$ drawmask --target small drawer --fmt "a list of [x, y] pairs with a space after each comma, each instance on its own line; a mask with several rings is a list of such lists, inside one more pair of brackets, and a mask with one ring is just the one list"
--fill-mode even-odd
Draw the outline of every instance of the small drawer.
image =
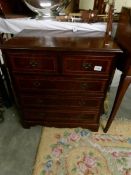
[[78, 92], [93, 92], [91, 93], [98, 92], [103, 93], [105, 89], [107, 84], [107, 80], [101, 79], [96, 80], [84, 79], [66, 78], [68, 79], [61, 77], [48, 77], [42, 78], [44, 77], [39, 78], [35, 78], [26, 76], [15, 76], [15, 80], [16, 86], [17, 87], [19, 91], [34, 91], [38, 92], [45, 91], [57, 91], [55, 92], [64, 91], [75, 91], [75, 93]]
[[59, 122], [63, 123], [63, 122], [67, 123], [72, 122], [79, 122], [77, 123], [84, 122], [90, 123], [97, 122], [99, 119], [99, 112], [97, 111], [75, 111], [77, 110], [73, 111], [67, 110], [68, 111], [62, 110], [44, 110], [46, 111], [40, 110], [31, 110], [27, 109], [29, 110], [24, 110], [24, 117], [23, 115], [24, 120], [42, 120], [46, 122]]
[[66, 74], [71, 75], [76, 74], [80, 75], [80, 74], [84, 75], [88, 75], [91, 74], [107, 76], [109, 73], [111, 69], [113, 56], [95, 56], [85, 55], [71, 56], [65, 55], [63, 59], [64, 59], [63, 65], [64, 71], [63, 69], [65, 75]]
[[16, 54], [9, 54], [9, 56], [10, 60], [9, 60], [13, 71], [20, 72], [26, 72], [24, 73], [33, 72], [31, 73], [37, 72], [41, 72], [46, 74], [47, 72], [47, 74], [54, 73], [52, 74], [57, 73], [57, 57], [56, 55], [44, 54], [38, 54], [40, 53], [36, 54], [20, 53], [21, 54], [14, 53]]
[[50, 107], [48, 108], [57, 107], [63, 107], [68, 109], [71, 108], [80, 108], [88, 110], [86, 109], [99, 109], [103, 100], [103, 98], [98, 97], [90, 98], [92, 97], [80, 96], [59, 96], [61, 95], [55, 96], [23, 96], [23, 94], [20, 98], [20, 102], [23, 107]]

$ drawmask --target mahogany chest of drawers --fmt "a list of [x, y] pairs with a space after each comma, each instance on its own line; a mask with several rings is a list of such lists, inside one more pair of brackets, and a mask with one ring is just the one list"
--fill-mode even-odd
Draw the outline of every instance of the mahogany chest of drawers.
[[105, 44], [104, 36], [90, 36], [90, 33], [86, 32], [81, 32], [81, 34], [71, 32], [59, 31], [47, 31], [35, 30], [37, 31], [24, 30], [19, 34], [6, 42], [2, 47], [4, 57], [11, 80], [16, 100], [21, 116], [21, 121], [24, 127], [40, 124], [40, 125], [58, 127], [82, 127], [97, 131], [99, 127], [99, 123], [100, 117], [103, 111], [103, 107], [105, 96], [112, 79], [114, 73], [116, 60], [121, 51], [117, 45], [110, 39], [108, 45]]

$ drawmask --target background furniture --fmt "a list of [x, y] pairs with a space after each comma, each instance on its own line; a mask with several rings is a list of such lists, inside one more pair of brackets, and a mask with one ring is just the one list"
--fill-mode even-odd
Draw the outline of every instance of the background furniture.
[[103, 112], [103, 106], [105, 97], [109, 86], [113, 76], [117, 59], [117, 55], [121, 53], [121, 51], [117, 45], [110, 38], [107, 45], [105, 42], [104, 31], [102, 36], [97, 33], [92, 36], [92, 32], [81, 31], [81, 35], [77, 32], [55, 30], [57, 31], [28, 30], [24, 30], [15, 37], [5, 43], [2, 47], [5, 62], [9, 71], [13, 86], [17, 104], [21, 114], [21, 121], [24, 127], [27, 127], [38, 124], [46, 126], [65, 127], [84, 127], [92, 130], [97, 131], [99, 127], [99, 121], [100, 117]]
[[104, 131], [107, 132], [112, 122], [115, 117], [117, 110], [118, 110], [123, 98], [126, 91], [131, 82], [131, 9], [129, 8], [123, 7], [122, 9], [116, 35], [116, 41], [122, 49], [123, 49], [124, 53], [120, 59], [119, 59], [117, 64], [117, 68], [122, 71], [122, 73], [119, 85], [114, 103], [112, 110], [105, 128]]
[[104, 3], [104, 0], [94, 0], [94, 10], [98, 10], [98, 14], [105, 14], [106, 3]]
[[6, 18], [10, 17], [8, 18], [18, 15], [34, 15], [34, 14], [25, 4], [22, 0], [0, 0], [0, 16], [2, 16]]
[[[5, 15], [14, 14], [21, 14], [34, 15], [34, 13], [28, 8], [27, 7], [22, 0], [0, 0], [0, 4], [2, 8], [2, 10]], [[104, 7], [105, 3], [104, 5], [104, 0], [94, 0], [94, 8], [98, 10], [100, 12], [98, 13], [103, 13]], [[75, 12], [79, 12], [79, 1], [81, 0], [74, 0], [74, 4], [73, 11]]]
[[[30, 16], [34, 16], [35, 14], [24, 4], [23, 0], [0, 0], [0, 38], [3, 42], [3, 40], [7, 40], [11, 37], [13, 36], [14, 32], [8, 32], [8, 24], [6, 27], [6, 24], [4, 22], [5, 19], [9, 19], [24, 18]], [[7, 31], [6, 29], [7, 27]]]
[[3, 116], [4, 108], [7, 107], [7, 108], [12, 106], [13, 100], [12, 89], [10, 85], [10, 81], [8, 75], [7, 76], [7, 71], [4, 64], [1, 63], [1, 59], [0, 62], [0, 123], [3, 122], [4, 118]]
[[[25, 4], [23, 0], [0, 0], [0, 16], [3, 16], [7, 18], [11, 18], [17, 15], [20, 15], [18, 16], [22, 15], [34, 17], [36, 16], [36, 13], [35, 13], [28, 8]], [[73, 6], [71, 9], [75, 12], [79, 12], [79, 0], [72, 0]]]

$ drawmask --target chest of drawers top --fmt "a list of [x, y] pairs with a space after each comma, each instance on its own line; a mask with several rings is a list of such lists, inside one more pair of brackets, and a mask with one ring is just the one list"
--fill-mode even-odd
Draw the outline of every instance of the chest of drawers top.
[[117, 45], [112, 39], [108, 39], [108, 45], [103, 33], [101, 32], [93, 32], [79, 31], [75, 32], [69, 31], [51, 30], [46, 31], [42, 30], [29, 30], [25, 29], [14, 37], [6, 42], [2, 47], [4, 49], [24, 49], [49, 50], [54, 51], [52, 50], [59, 51], [72, 51], [79, 52], [77, 51], [88, 52], [121, 52], [121, 51]]

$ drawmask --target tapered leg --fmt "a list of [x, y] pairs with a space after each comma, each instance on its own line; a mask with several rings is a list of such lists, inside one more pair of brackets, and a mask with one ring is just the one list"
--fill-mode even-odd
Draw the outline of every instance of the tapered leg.
[[119, 85], [116, 96], [112, 109], [112, 110], [106, 125], [104, 129], [104, 132], [107, 132], [112, 122], [115, 117], [117, 111], [122, 101], [124, 94], [125, 94], [128, 87], [131, 82], [131, 76], [124, 76], [122, 73]]

